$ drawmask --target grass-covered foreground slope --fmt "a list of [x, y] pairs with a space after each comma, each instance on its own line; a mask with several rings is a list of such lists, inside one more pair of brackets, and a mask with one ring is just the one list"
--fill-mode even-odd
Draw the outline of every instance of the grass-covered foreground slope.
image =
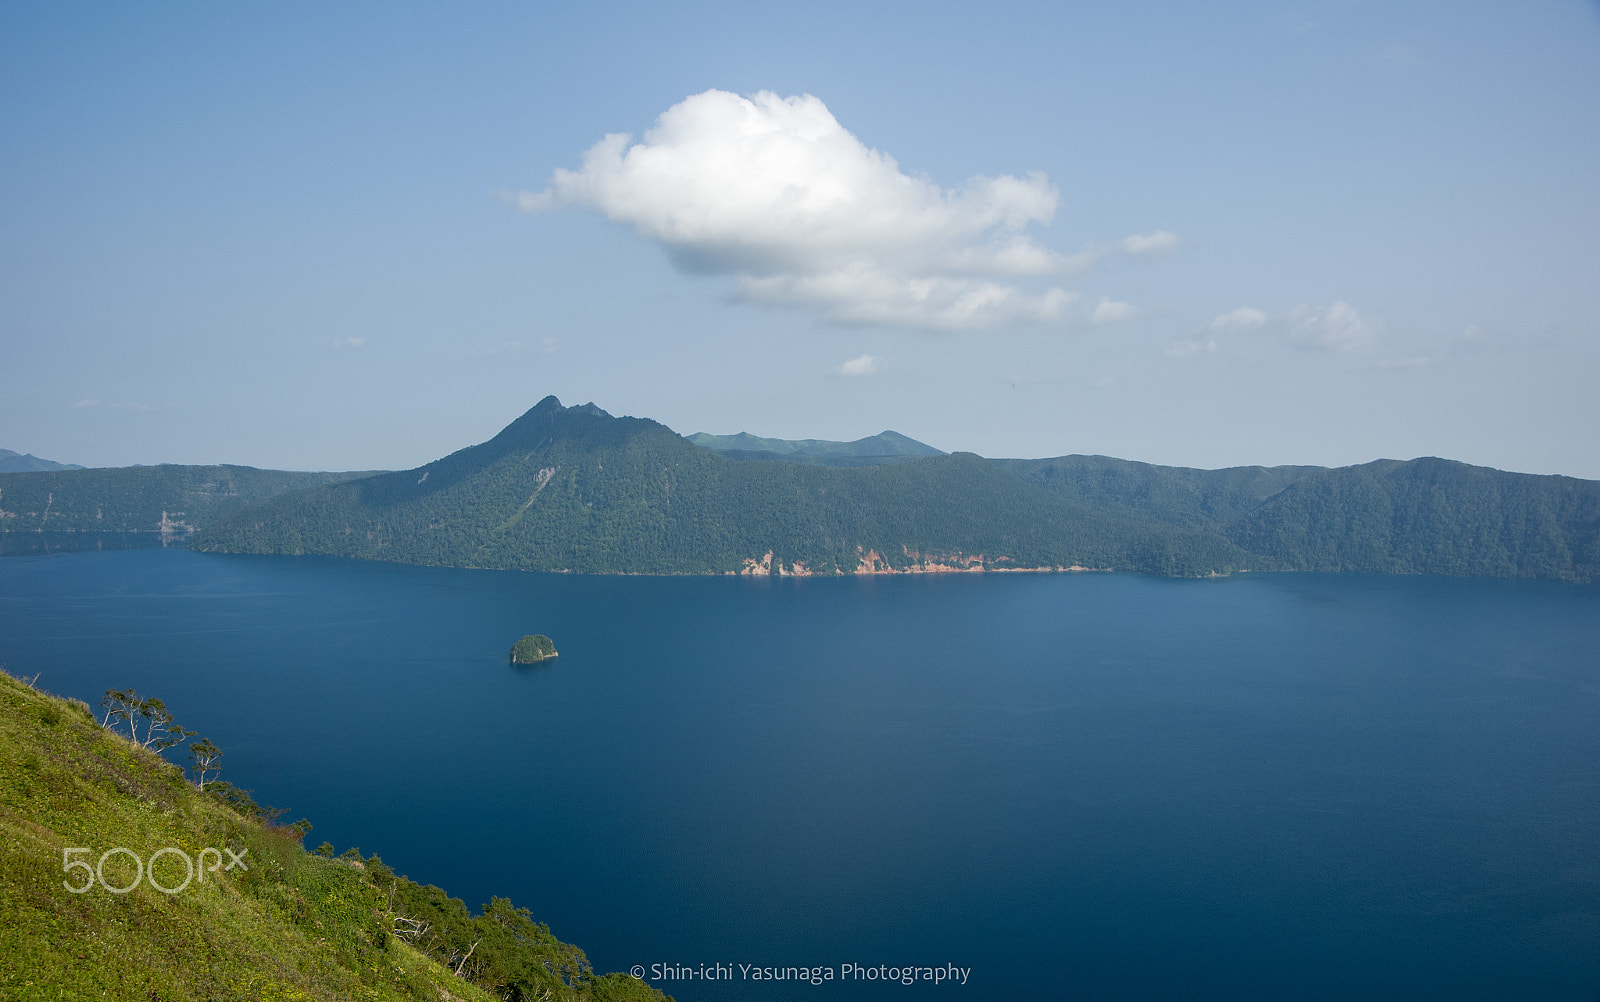
[[[598, 1002], [663, 999], [661, 993], [625, 975], [593, 976], [581, 949], [560, 942], [523, 910], [497, 898], [476, 917], [442, 891], [398, 877], [376, 857], [323, 857], [302, 849], [299, 829], [265, 824], [246, 796], [214, 783], [203, 794], [172, 764], [101, 727], [83, 704], [50, 696], [0, 672], [0, 998], [26, 1000], [105, 998], [194, 1002], [224, 999], [277, 1000], [594, 1000]], [[194, 857], [209, 847], [220, 851], [204, 863], [219, 870], [170, 895], [151, 888], [146, 878], [124, 895], [96, 886], [79, 895], [62, 886], [85, 884], [83, 868], [64, 871], [63, 849], [88, 849], [68, 856], [97, 864], [104, 852], [121, 846], [146, 861], [167, 846]], [[134, 863], [119, 853], [104, 863], [104, 880], [115, 888], [134, 883]], [[170, 888], [181, 886], [188, 869], [169, 852], [153, 868], [158, 882]]]
[[201, 527], [225, 515], [284, 492], [367, 476], [366, 472], [310, 472], [266, 470], [240, 466], [161, 465], [141, 467], [99, 468], [0, 474], [0, 531], [187, 531]]
[[1181, 574], [1224, 572], [1242, 567], [1243, 551], [1214, 533], [1153, 523], [1135, 513], [1102, 511], [1062, 500], [972, 454], [941, 455], [883, 466], [840, 468], [783, 462], [738, 462], [696, 446], [655, 421], [610, 416], [591, 404], [567, 409], [550, 396], [487, 442], [414, 470], [287, 494], [233, 516], [202, 532], [195, 546], [203, 550], [286, 554], [309, 553], [426, 564], [555, 571], [670, 573], [856, 573], [893, 569], [1070, 567], [1119, 568]]

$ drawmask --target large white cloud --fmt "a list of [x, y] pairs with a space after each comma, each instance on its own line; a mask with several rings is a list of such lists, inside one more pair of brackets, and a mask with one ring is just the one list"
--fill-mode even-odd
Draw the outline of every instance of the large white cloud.
[[1111, 253], [1150, 254], [1173, 250], [1179, 239], [1166, 231], [1126, 238], [1109, 250], [1063, 255], [1036, 242], [1025, 230], [1052, 220], [1059, 195], [1044, 175], [974, 177], [955, 190], [903, 173], [893, 157], [866, 146], [839, 124], [821, 100], [809, 95], [787, 98], [766, 91], [747, 97], [713, 89], [686, 99], [666, 111], [637, 144], [626, 134], [608, 135], [584, 154], [580, 170], [556, 169], [545, 192], [520, 194], [518, 204], [532, 212], [565, 204], [590, 208], [660, 244], [684, 271], [735, 276], [739, 294], [750, 301], [806, 308], [842, 324], [957, 329], [1090, 318], [1076, 294], [1056, 286], [1026, 288], [1018, 280], [1068, 276], [1083, 271]]

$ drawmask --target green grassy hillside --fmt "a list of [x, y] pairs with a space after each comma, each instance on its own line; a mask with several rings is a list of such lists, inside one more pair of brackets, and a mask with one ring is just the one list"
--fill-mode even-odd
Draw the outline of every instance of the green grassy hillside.
[[[486, 1002], [497, 998], [642, 1002], [666, 997], [626, 975], [594, 976], [581, 950], [559, 941], [524, 911], [499, 898], [474, 917], [457, 898], [399, 877], [378, 858], [320, 856], [302, 849], [299, 829], [272, 825], [241, 791], [213, 782], [204, 794], [160, 756], [102, 728], [84, 704], [50, 696], [0, 672], [0, 998], [24, 1000], [130, 999], [181, 1002], [218, 1000], [408, 1000]], [[208, 847], [220, 850], [206, 865], [231, 864], [169, 895], [151, 887], [126, 854], [111, 855], [102, 869], [106, 883], [118, 888], [138, 882], [128, 894], [113, 893], [98, 884], [81, 894], [66, 889], [87, 883], [81, 866], [65, 870], [63, 850], [88, 849], [67, 858], [97, 864], [106, 851], [122, 846], [146, 861], [166, 846], [194, 857]], [[167, 888], [179, 888], [190, 868], [169, 851], [153, 867], [155, 878]]]
[[367, 472], [309, 472], [266, 470], [240, 466], [161, 465], [144, 467], [100, 468], [0, 474], [0, 531], [186, 531], [202, 527], [225, 515], [285, 492], [368, 476]]
[[284, 495], [224, 520], [201, 534], [195, 547], [218, 552], [310, 553], [427, 564], [554, 571], [667, 573], [792, 572], [828, 573], [951, 566], [992, 568], [1085, 566], [1190, 574], [1224, 572], [1241, 566], [1242, 551], [1218, 535], [1066, 502], [967, 453], [854, 469], [775, 462], [737, 462], [695, 445], [652, 420], [613, 417], [591, 405], [565, 408], [551, 396], [492, 439], [415, 470]]

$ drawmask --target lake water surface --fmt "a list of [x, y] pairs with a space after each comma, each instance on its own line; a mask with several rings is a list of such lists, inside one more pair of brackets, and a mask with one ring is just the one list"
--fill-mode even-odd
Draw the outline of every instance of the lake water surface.
[[[1249, 575], [1212, 583], [1102, 574], [791, 580], [557, 576], [149, 549], [0, 559], [0, 662], [49, 690], [94, 702], [111, 685], [162, 696], [180, 720], [225, 749], [224, 777], [316, 824], [309, 842], [354, 846], [476, 905], [506, 895], [588, 952], [598, 970], [725, 964], [732, 983], [650, 979], [680, 999], [1572, 999], [1600, 998], [1600, 588], [1498, 581], [1323, 575]], [[842, 964], [971, 968], [966, 986], [836, 980]], [[742, 981], [739, 965], [832, 967], [836, 978], [820, 985]], [[509, 644], [530, 631], [552, 635], [562, 655], [547, 667], [508, 666]]]

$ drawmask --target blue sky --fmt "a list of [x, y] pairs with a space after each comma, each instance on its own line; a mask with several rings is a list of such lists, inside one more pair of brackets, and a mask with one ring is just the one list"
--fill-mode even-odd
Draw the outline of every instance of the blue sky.
[[288, 468], [406, 468], [487, 437], [546, 394], [660, 420], [679, 431], [854, 439], [889, 427], [946, 449], [1009, 457], [1091, 453], [1190, 466], [1353, 462], [1433, 454], [1516, 470], [1600, 478], [1600, 12], [1594, 3], [1303, 3], [1056, 5], [555, 6], [7, 5], [0, 13], [0, 446], [82, 464], [229, 462]]

